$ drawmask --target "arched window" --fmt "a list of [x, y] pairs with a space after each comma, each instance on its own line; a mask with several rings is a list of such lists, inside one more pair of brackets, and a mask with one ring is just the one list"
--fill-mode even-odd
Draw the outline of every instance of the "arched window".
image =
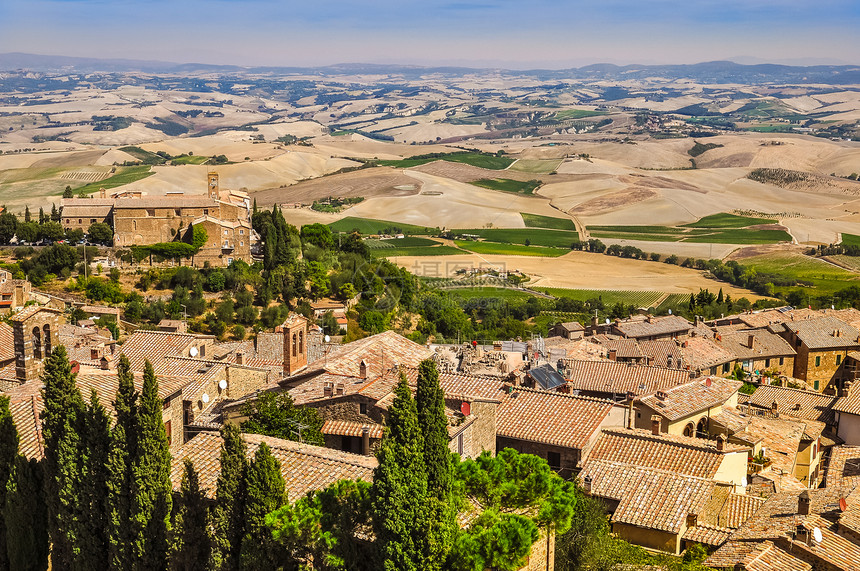
[[697, 427], [697, 432], [696, 437], [704, 437], [707, 433], [707, 419], [704, 417], [699, 420]]
[[303, 331], [299, 331], [299, 353], [301, 356], [304, 352], [303, 339]]
[[42, 359], [42, 349], [41, 332], [40, 328], [38, 326], [34, 327], [32, 332], [33, 336], [32, 342], [33, 346], [33, 354], [34, 358], [38, 359]]
[[292, 356], [295, 357], [297, 356], [297, 337], [296, 333], [293, 333], [292, 338]]
[[51, 355], [52, 348], [51, 333], [50, 324], [45, 324], [43, 328], [44, 338], [44, 348], [45, 358]]
[[690, 422], [685, 426], [683, 434], [688, 437], [693, 437], [694, 435], [694, 426], [692, 422]]

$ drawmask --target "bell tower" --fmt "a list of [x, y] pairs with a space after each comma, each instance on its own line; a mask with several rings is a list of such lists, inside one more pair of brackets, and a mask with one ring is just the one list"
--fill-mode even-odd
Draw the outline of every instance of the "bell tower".
[[207, 177], [208, 183], [208, 196], [216, 200], [220, 198], [219, 177], [218, 172], [209, 172]]
[[53, 349], [58, 343], [58, 333], [61, 325], [65, 323], [63, 312], [54, 308], [35, 306], [28, 306], [11, 318], [13, 331], [13, 346], [15, 354], [15, 365], [16, 379], [21, 383], [38, 380], [43, 370], [44, 362], [50, 355]]
[[290, 376], [307, 366], [308, 319], [301, 315], [295, 313], [291, 313], [280, 327], [284, 335], [284, 376]]

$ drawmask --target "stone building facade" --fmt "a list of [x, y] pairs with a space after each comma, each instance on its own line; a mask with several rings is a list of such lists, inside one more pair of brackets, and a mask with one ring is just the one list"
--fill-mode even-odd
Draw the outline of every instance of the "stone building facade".
[[38, 380], [43, 370], [44, 362], [56, 346], [60, 327], [66, 321], [61, 310], [45, 307], [31, 306], [24, 309], [12, 317], [13, 339], [15, 354], [15, 375], [17, 380], [22, 383]]

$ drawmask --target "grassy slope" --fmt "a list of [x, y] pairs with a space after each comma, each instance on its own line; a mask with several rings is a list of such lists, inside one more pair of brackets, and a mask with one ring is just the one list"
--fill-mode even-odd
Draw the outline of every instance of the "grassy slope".
[[82, 192], [88, 194], [96, 192], [101, 188], [109, 189], [117, 187], [137, 181], [152, 175], [151, 167], [147, 165], [141, 166], [118, 167], [115, 175], [98, 182], [88, 184], [75, 190], [76, 194]]
[[[739, 261], [742, 265], [752, 267], [761, 272], [771, 273], [811, 282], [822, 293], [834, 292], [847, 287], [858, 284], [858, 275], [847, 270], [801, 254], [790, 252], [778, 252], [743, 259]], [[794, 289], [790, 287], [777, 287], [775, 291], [784, 291]]]
[[509, 167], [509, 170], [528, 173], [539, 174], [548, 174], [556, 170], [564, 160], [562, 159], [545, 160], [537, 159], [519, 159]]
[[542, 184], [538, 181], [520, 181], [502, 178], [496, 178], [494, 179], [482, 179], [474, 181], [470, 184], [483, 188], [500, 191], [530, 195]]
[[388, 166], [396, 168], [408, 168], [424, 164], [438, 160], [445, 160], [451, 162], [465, 163], [476, 167], [494, 170], [501, 170], [506, 168], [512, 164], [515, 160], [504, 156], [488, 155], [477, 153], [462, 152], [448, 154], [438, 157], [416, 158], [410, 158], [399, 160], [385, 160], [375, 161], [382, 166]]
[[521, 213], [522, 218], [527, 228], [538, 228], [576, 231], [575, 223], [572, 220], [564, 218], [558, 218], [526, 213]]
[[579, 241], [578, 234], [574, 231], [526, 228], [522, 229], [495, 228], [491, 229], [471, 229], [455, 230], [454, 233], [476, 235], [488, 241], [494, 242], [525, 245], [525, 240], [529, 240], [531, 245], [538, 246], [556, 247], [570, 249], [572, 243]]
[[603, 303], [608, 306], [621, 302], [627, 304], [635, 305], [638, 307], [650, 307], [657, 303], [664, 294], [662, 292], [648, 291], [627, 291], [605, 290], [571, 289], [559, 288], [536, 287], [535, 290], [544, 292], [559, 298], [568, 298], [583, 301], [598, 298], [602, 299]]
[[720, 213], [703, 217], [699, 221], [681, 226], [691, 228], [743, 228], [754, 225], [767, 224], [774, 224], [778, 221], [774, 219], [757, 218], [741, 216], [725, 213]]
[[514, 244], [506, 244], [490, 242], [456, 241], [455, 244], [459, 247], [479, 254], [494, 255], [516, 255], [542, 257], [557, 257], [569, 253], [569, 249], [543, 247], [537, 246], [526, 246]]
[[415, 234], [422, 235], [434, 232], [434, 228], [421, 227], [413, 225], [374, 219], [351, 217], [346, 217], [328, 225], [333, 232], [341, 232], [348, 233], [357, 228], [363, 234], [380, 234], [385, 228], [396, 228], [405, 234]]

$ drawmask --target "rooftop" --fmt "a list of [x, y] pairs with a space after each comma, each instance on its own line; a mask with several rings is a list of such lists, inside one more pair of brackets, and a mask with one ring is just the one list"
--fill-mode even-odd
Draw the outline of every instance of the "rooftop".
[[743, 383], [739, 381], [717, 377], [710, 377], [696, 380], [652, 394], [642, 397], [641, 402], [672, 422], [707, 409], [724, 404], [736, 393]]
[[625, 394], [629, 392], [640, 395], [682, 384], [690, 381], [690, 371], [607, 361], [591, 361], [563, 359], [561, 365], [567, 379], [573, 390], [578, 390], [611, 394]]
[[[242, 434], [247, 446], [248, 459], [252, 458], [260, 444], [264, 442], [270, 447], [275, 458], [279, 461], [289, 500], [294, 501], [311, 491], [322, 489], [341, 479], [360, 479], [370, 482], [377, 463], [375, 457], [361, 456], [322, 447], [254, 434]], [[175, 490], [179, 489], [184, 469], [183, 463], [185, 458], [191, 459], [199, 475], [200, 487], [209, 499], [214, 499], [220, 468], [220, 458], [222, 439], [217, 433], [201, 432], [185, 443], [177, 453], [173, 455], [171, 478]]]
[[614, 329], [618, 331], [626, 337], [639, 338], [667, 335], [687, 332], [694, 328], [694, 324], [679, 316], [672, 315], [664, 317], [655, 317], [635, 318], [618, 322], [614, 325]]
[[844, 445], [831, 448], [830, 457], [827, 469], [825, 481], [827, 488], [853, 489], [860, 485], [860, 446], [850, 446]]
[[702, 337], [692, 337], [685, 340], [681, 345], [681, 352], [685, 360], [687, 365], [694, 369], [703, 370], [734, 361], [735, 357], [732, 353], [722, 348], [714, 339]]
[[852, 347], [860, 346], [860, 330], [835, 317], [828, 316], [811, 319], [785, 323], [785, 328], [794, 333], [809, 349], [822, 349]]
[[834, 396], [825, 395], [814, 391], [808, 391], [764, 384], [758, 387], [748, 400], [751, 405], [768, 409], [772, 409], [772, 403], [777, 402], [777, 412], [781, 415], [803, 419], [814, 420], [830, 424], [835, 424], [833, 408], [838, 398]]
[[717, 334], [716, 343], [739, 360], [752, 360], [783, 356], [793, 356], [797, 353], [783, 337], [766, 330], [752, 330]]
[[615, 405], [610, 401], [523, 388], [517, 388], [504, 397], [497, 411], [497, 435], [499, 436], [569, 448], [582, 449], [593, 436]]

